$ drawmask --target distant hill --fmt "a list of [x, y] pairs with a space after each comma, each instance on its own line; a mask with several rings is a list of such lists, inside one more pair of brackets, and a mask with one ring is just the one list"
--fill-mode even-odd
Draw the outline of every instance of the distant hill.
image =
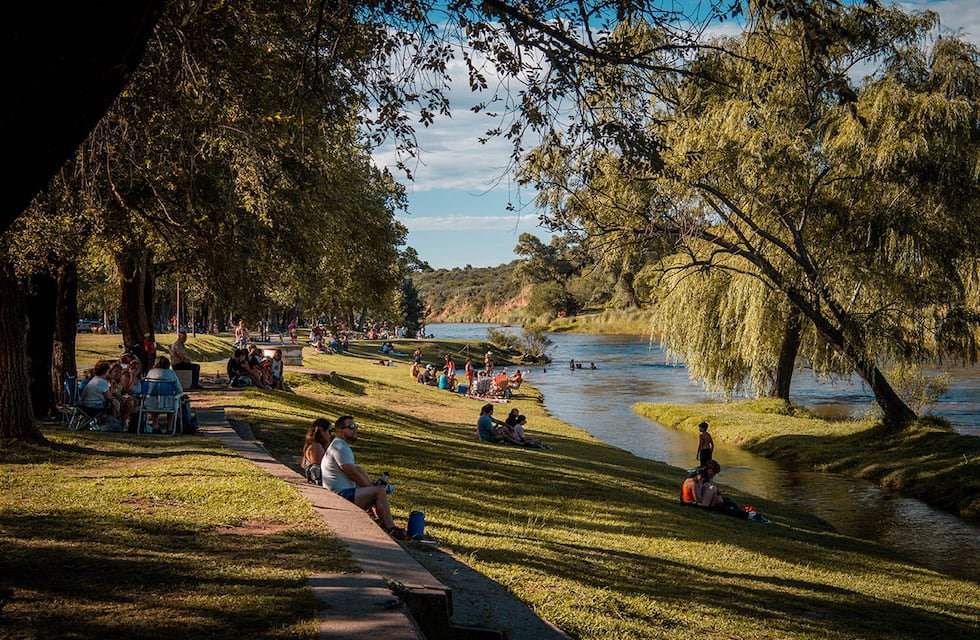
[[427, 314], [425, 319], [429, 322], [506, 322], [519, 321], [524, 317], [530, 290], [530, 285], [523, 286], [515, 282], [514, 272], [519, 259], [496, 267], [469, 267], [437, 270], [412, 274], [412, 279]]

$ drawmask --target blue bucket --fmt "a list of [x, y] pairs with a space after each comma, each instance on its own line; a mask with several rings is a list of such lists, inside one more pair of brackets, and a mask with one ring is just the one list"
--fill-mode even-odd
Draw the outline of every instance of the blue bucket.
[[459, 384], [461, 385], [457, 385], [457, 389], [458, 393], [465, 395], [466, 394], [468, 390], [468, 386], [464, 384]]
[[413, 538], [422, 538], [424, 535], [424, 530], [425, 524], [423, 511], [416, 510], [411, 512], [408, 521], [408, 526], [407, 531], [409, 536]]

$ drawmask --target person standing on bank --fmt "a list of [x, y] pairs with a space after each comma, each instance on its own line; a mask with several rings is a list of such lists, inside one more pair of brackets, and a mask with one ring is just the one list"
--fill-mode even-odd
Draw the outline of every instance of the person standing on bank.
[[341, 416], [335, 421], [334, 436], [322, 458], [321, 463], [322, 485], [365, 510], [372, 510], [387, 532], [396, 540], [409, 540], [406, 530], [395, 526], [388, 501], [386, 486], [373, 483], [364, 468], [356, 464], [350, 445], [358, 440], [358, 426], [352, 416]]
[[699, 437], [698, 448], [696, 456], [701, 466], [704, 466], [713, 459], [713, 453], [714, 445], [712, 437], [708, 432], [709, 425], [706, 421], [699, 424]]
[[189, 387], [190, 390], [199, 390], [203, 388], [199, 385], [200, 371], [200, 365], [192, 362], [185, 345], [187, 338], [187, 331], [180, 331], [176, 341], [170, 346], [170, 352], [171, 366], [173, 370], [191, 370], [191, 383]]

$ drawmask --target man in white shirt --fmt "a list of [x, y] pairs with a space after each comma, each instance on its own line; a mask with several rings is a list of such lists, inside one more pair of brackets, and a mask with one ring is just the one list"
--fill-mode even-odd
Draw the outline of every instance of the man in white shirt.
[[187, 335], [186, 331], [180, 331], [177, 340], [170, 346], [170, 358], [173, 370], [190, 370], [192, 374], [189, 390], [199, 390], [203, 388], [199, 385], [200, 365], [192, 362], [185, 345], [187, 339]]
[[364, 469], [356, 464], [350, 445], [357, 441], [358, 433], [358, 426], [352, 416], [342, 416], [335, 421], [334, 436], [321, 461], [322, 483], [327, 488], [366, 510], [371, 509], [389, 534], [397, 540], [409, 540], [407, 532], [394, 524], [387, 496], [386, 486], [382, 484], [374, 484]]

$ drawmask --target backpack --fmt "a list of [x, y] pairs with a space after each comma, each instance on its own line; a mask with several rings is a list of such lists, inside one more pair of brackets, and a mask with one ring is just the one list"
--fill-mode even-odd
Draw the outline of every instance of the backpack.
[[309, 464], [304, 461], [305, 467], [305, 476], [308, 482], [308, 483], [318, 485], [318, 486], [322, 485], [322, 470], [319, 464]]

